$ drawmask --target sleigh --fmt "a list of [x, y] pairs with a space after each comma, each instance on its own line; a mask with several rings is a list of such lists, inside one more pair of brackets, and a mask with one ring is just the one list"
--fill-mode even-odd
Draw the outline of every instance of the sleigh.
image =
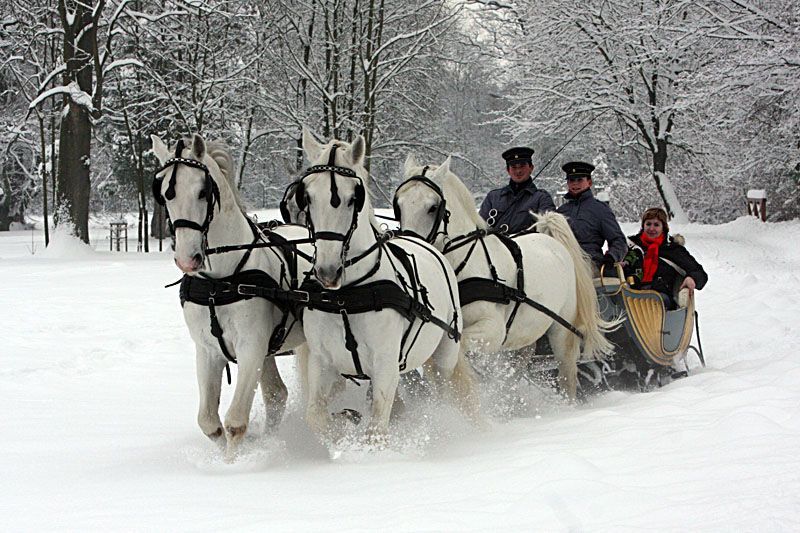
[[[619, 277], [603, 277], [594, 279], [600, 310], [604, 318], [623, 317], [622, 327], [607, 334], [607, 338], [615, 345], [615, 352], [604, 367], [602, 379], [612, 387], [634, 382], [641, 387], [647, 387], [653, 384], [661, 385], [670, 380], [687, 375], [686, 357], [690, 349], [697, 355], [702, 365], [705, 366], [699, 335], [699, 329], [693, 294], [685, 298], [675, 298], [681, 303], [675, 310], [667, 310], [662, 293], [651, 290], [636, 290], [623, 276], [619, 267]], [[697, 331], [697, 346], [690, 345], [695, 331]], [[593, 382], [598, 382], [596, 372], [590, 372]], [[586, 371], [592, 362], [584, 362], [582, 370]]]

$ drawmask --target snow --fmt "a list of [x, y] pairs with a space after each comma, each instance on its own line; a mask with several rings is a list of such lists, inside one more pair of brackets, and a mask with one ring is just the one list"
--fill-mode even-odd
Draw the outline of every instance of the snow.
[[762, 189], [751, 189], [747, 191], [747, 198], [755, 200], [756, 199], [766, 199], [767, 197], [766, 190]]
[[[96, 251], [64, 235], [54, 235], [52, 247], [43, 252], [40, 230], [31, 256], [31, 232], [0, 232], [0, 302], [3, 348], [0, 352], [0, 399], [4, 408], [0, 463], [5, 481], [0, 497], [0, 529], [7, 531], [191, 530], [298, 531], [384, 530], [399, 531], [796, 531], [800, 530], [800, 364], [800, 334], [795, 326], [800, 295], [800, 248], [800, 221], [768, 223], [745, 217], [721, 226], [674, 224], [711, 276], [708, 286], [697, 295], [701, 331], [708, 367], [702, 370], [693, 359], [691, 376], [649, 393], [607, 392], [579, 405], [566, 405], [544, 385], [502, 392], [493, 380], [483, 392], [488, 428], [474, 428], [448, 406], [412, 405], [394, 425], [390, 450], [370, 452], [351, 439], [328, 452], [305, 427], [297, 399], [292, 358], [278, 359], [290, 387], [290, 406], [276, 436], [263, 434], [263, 407], [257, 394], [249, 433], [237, 462], [229, 465], [195, 425], [197, 399], [193, 347], [182, 319], [176, 288], [162, 288], [180, 277], [169, 253], [108, 253], [105, 226], [92, 227]], [[360, 402], [364, 392], [353, 387], [347, 400]], [[223, 413], [233, 390], [225, 384], [222, 399]]]
[[[65, 86], [61, 85], [57, 86], [43, 92], [36, 97], [29, 105], [29, 111], [38, 106], [41, 102], [50, 97], [61, 94], [67, 94], [76, 104], [84, 107], [90, 113], [94, 111], [93, 103], [90, 95], [80, 89], [79, 85], [74, 81]], [[67, 113], [67, 108], [65, 105], [65, 109], [61, 114]]]

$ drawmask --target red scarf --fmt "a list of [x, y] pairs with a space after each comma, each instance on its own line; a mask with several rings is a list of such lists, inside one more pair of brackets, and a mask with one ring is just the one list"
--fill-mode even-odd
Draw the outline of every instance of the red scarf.
[[649, 238], [646, 233], [642, 232], [640, 236], [642, 242], [647, 248], [643, 263], [643, 273], [642, 282], [647, 283], [652, 281], [658, 267], [659, 253], [659, 247], [664, 241], [665, 234], [663, 233], [654, 239]]

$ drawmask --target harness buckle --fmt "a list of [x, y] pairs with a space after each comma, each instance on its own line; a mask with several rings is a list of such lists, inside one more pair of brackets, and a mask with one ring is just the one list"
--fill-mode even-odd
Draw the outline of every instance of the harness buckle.
[[511, 299], [517, 302], [524, 302], [525, 298], [527, 297], [525, 292], [521, 290], [517, 289], [512, 289], [510, 293]]
[[253, 297], [257, 296], [256, 292], [257, 286], [249, 284], [239, 284], [237, 287], [237, 293], [240, 295]]
[[331, 303], [336, 305], [340, 307], [344, 307], [344, 300], [331, 298], [332, 293], [327, 291], [320, 292], [320, 298], [322, 303]]
[[296, 300], [301, 303], [307, 303], [310, 301], [310, 297], [309, 292], [300, 290], [296, 290], [292, 292], [296, 296]]

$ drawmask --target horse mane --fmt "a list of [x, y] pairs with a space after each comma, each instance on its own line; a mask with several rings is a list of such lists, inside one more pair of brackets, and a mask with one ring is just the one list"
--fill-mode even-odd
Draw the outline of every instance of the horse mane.
[[[213, 159], [219, 168], [226, 183], [232, 194], [235, 203], [244, 213], [246, 210], [235, 182], [235, 164], [229, 148], [225, 142], [221, 140], [205, 140], [206, 150], [207, 154]], [[192, 138], [185, 138], [184, 142], [188, 148], [192, 146]]]
[[487, 223], [480, 215], [475, 205], [475, 201], [472, 194], [457, 175], [451, 171], [448, 171], [441, 185], [444, 193], [448, 200], [459, 205], [466, 214], [469, 220], [473, 222], [478, 229], [488, 229]]

